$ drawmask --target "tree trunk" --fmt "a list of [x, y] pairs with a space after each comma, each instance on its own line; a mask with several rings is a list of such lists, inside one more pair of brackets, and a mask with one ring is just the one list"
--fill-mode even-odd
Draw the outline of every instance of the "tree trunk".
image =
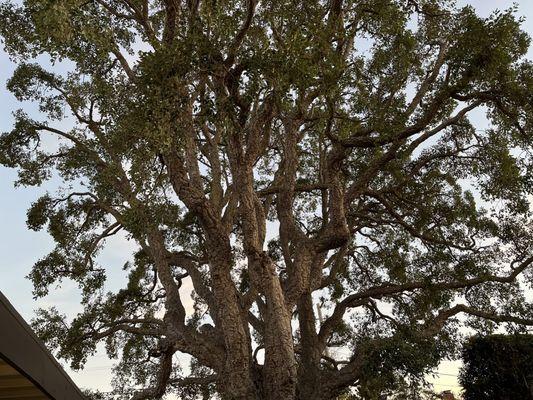
[[313, 309], [312, 296], [308, 293], [304, 293], [300, 298], [298, 302], [298, 314], [300, 330], [301, 360], [298, 372], [298, 400], [320, 400], [320, 374], [319, 367], [321, 355], [319, 350], [317, 335], [315, 325], [315, 317]]
[[272, 263], [268, 266], [270, 278], [266, 286], [267, 310], [265, 325], [265, 351], [264, 384], [266, 400], [272, 400], [283, 399], [290, 400], [295, 399], [296, 391], [297, 374], [291, 324], [291, 315], [285, 305], [285, 301], [280, 283], [274, 273]]
[[227, 393], [227, 400], [242, 400], [257, 399], [257, 394], [251, 376], [251, 346], [249, 333], [245, 328], [240, 307], [239, 299], [233, 282], [230, 275], [231, 258], [223, 257], [220, 263], [210, 263], [213, 293], [217, 301], [217, 308], [216, 312], [220, 326], [226, 352], [226, 357], [222, 380], [223, 393]]

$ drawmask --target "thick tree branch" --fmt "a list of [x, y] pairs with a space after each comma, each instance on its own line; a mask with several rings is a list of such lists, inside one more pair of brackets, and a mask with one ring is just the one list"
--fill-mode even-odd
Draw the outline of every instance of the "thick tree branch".
[[367, 289], [361, 292], [348, 296], [336, 305], [331, 316], [325, 320], [320, 329], [319, 334], [319, 342], [324, 346], [331, 333], [337, 325], [341, 322], [345, 312], [348, 308], [352, 308], [361, 306], [365, 304], [371, 299], [380, 299], [400, 293], [413, 291], [426, 288], [439, 291], [446, 290], [455, 290], [467, 288], [491, 282], [506, 283], [510, 283], [514, 281], [518, 275], [524, 271], [533, 264], [533, 255], [522, 261], [518, 266], [513, 268], [510, 274], [505, 276], [500, 276], [490, 275], [458, 281], [442, 282], [413, 282], [399, 285], [391, 284], [387, 284]]

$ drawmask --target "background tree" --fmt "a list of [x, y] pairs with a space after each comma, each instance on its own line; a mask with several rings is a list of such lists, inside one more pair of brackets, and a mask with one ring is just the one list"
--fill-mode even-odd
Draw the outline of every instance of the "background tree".
[[[13, 130], [1, 136], [1, 163], [19, 169], [19, 185], [40, 185], [52, 176], [62, 180], [63, 189], [38, 199], [28, 213], [29, 229], [48, 228], [57, 247], [35, 265], [30, 275], [38, 297], [67, 278], [81, 287], [83, 311], [71, 321], [54, 309], [42, 310], [34, 323], [41, 336], [74, 368], [80, 368], [102, 341], [111, 357], [121, 358], [114, 375], [117, 393], [135, 400], [157, 398], [172, 391], [184, 398], [267, 399], [332, 399], [352, 388], [368, 397], [406, 381], [414, 382], [455, 350], [461, 313], [469, 317], [464, 322], [481, 331], [500, 323], [515, 331], [533, 323], [533, 312], [522, 291], [533, 281], [532, 231], [528, 198], [532, 190], [533, 64], [523, 59], [530, 42], [511, 10], [480, 19], [470, 7], [458, 8], [446, 0], [312, 0], [308, 1], [204, 0], [25, 0], [22, 5], [6, 2], [0, 6], [0, 30], [5, 49], [19, 65], [7, 86], [18, 99], [37, 102], [44, 116], [40, 121], [19, 110]], [[123, 233], [139, 248], [124, 269], [129, 281], [119, 292], [105, 292], [106, 268], [95, 259], [110, 236]], [[486, 111], [492, 128], [478, 131], [467, 118], [475, 110]], [[48, 71], [34, 61], [43, 55], [69, 68], [68, 74]], [[179, 366], [180, 354], [190, 355], [191, 365]], [[318, 321], [315, 305], [321, 302], [324, 319]], [[185, 306], [190, 295], [194, 300], [193, 311]], [[350, 353], [342, 358], [334, 348]]]
[[491, 335], [483, 337], [477, 336], [470, 339], [466, 344], [462, 352], [464, 365], [461, 372], [460, 381], [464, 389], [464, 400], [473, 400], [496, 399], [509, 400], [513, 399], [520, 400], [533, 400], [533, 335]]

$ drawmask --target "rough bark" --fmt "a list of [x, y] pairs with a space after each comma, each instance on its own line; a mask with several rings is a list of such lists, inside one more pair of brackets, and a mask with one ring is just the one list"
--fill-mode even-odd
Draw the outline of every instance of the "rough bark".
[[[443, 2], [367, 1], [198, 1], [99, 0], [79, 4], [36, 0], [21, 8], [0, 4], [0, 30], [13, 57], [23, 59], [41, 53], [72, 61], [79, 68], [67, 77], [50, 73], [40, 67], [22, 62], [9, 86], [20, 100], [35, 100], [49, 116], [44, 123], [17, 112], [14, 130], [0, 137], [0, 162], [21, 169], [21, 184], [40, 184], [55, 169], [65, 181], [65, 193], [44, 196], [28, 214], [32, 230], [48, 225], [58, 248], [37, 263], [31, 276], [40, 296], [63, 278], [74, 279], [83, 288], [85, 312], [75, 319], [67, 337], [53, 337], [67, 324], [56, 313], [47, 314], [52, 327], [43, 329], [79, 367], [101, 339], [132, 352], [136, 364], [123, 360], [134, 380], [153, 367], [145, 388], [132, 395], [135, 400], [160, 397], [168, 390], [198, 390], [197, 397], [220, 395], [226, 400], [331, 400], [353, 387], [366, 390], [376, 382], [366, 371], [374, 366], [392, 383], [405, 371], [419, 377], [451, 333], [447, 330], [459, 314], [496, 324], [533, 325], [530, 308], [524, 306], [519, 282], [533, 266], [531, 222], [526, 200], [530, 194], [531, 159], [514, 157], [518, 149], [529, 156], [532, 144], [531, 64], [519, 62], [528, 45], [511, 13], [483, 21], [470, 10], [457, 10]], [[107, 239], [123, 231], [138, 246], [125, 290], [104, 296], [102, 271], [95, 258]], [[488, 108], [495, 129], [480, 132], [468, 119], [470, 112]], [[502, 208], [486, 212], [463, 184], [466, 179], [479, 184], [479, 193]], [[172, 360], [181, 352], [193, 357], [195, 376], [181, 377]], [[68, 109], [77, 125], [67, 132], [52, 126]], [[52, 151], [42, 145], [45, 133], [57, 136], [61, 146]], [[186, 308], [184, 282], [193, 286], [195, 310]], [[349, 350], [349, 357], [328, 356], [330, 346]], [[357, 48], [362, 37], [374, 41], [370, 53]], [[425, 346], [430, 350], [411, 363], [411, 352]], [[314, 307], [324, 303], [324, 320], [317, 320]], [[71, 191], [71, 186], [80, 179], [87, 190]], [[421, 30], [414, 33], [407, 22], [417, 20]]]

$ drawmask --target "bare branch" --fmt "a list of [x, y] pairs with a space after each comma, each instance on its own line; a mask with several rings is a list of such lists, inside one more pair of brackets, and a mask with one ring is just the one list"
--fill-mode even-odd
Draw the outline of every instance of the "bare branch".
[[432, 336], [438, 333], [449, 319], [460, 313], [463, 313], [480, 318], [492, 321], [496, 323], [512, 323], [527, 326], [533, 326], [533, 319], [529, 319], [525, 318], [507, 315], [503, 315], [491, 312], [480, 310], [463, 304], [459, 304], [451, 308], [440, 311], [433, 321], [430, 322], [423, 332], [426, 336]]

